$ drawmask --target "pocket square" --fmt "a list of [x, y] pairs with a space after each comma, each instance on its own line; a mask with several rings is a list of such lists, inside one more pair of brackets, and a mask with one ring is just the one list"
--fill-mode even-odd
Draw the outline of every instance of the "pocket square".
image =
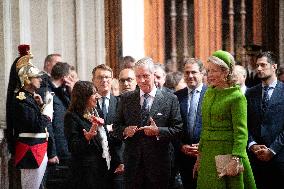
[[158, 116], [164, 115], [161, 113], [157, 113]]

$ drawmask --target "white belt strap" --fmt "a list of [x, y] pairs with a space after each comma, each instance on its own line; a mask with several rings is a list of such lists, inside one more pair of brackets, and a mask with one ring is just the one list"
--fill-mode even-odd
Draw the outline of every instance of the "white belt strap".
[[27, 138], [25, 137], [32, 138], [48, 138], [48, 133], [21, 133], [20, 132], [19, 137]]

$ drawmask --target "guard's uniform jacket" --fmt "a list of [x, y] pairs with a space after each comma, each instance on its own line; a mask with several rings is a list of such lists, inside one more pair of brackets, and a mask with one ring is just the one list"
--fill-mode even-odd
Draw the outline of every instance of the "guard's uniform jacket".
[[[48, 141], [48, 135], [47, 128], [51, 122], [49, 118], [41, 113], [41, 110], [37, 103], [34, 99], [32, 94], [27, 91], [21, 88], [15, 96], [15, 114], [13, 115], [14, 119], [14, 137], [16, 138], [15, 155], [15, 163], [17, 168], [24, 169], [29, 169], [38, 168], [42, 162], [44, 156], [47, 151]], [[53, 154], [48, 154], [49, 158]]]

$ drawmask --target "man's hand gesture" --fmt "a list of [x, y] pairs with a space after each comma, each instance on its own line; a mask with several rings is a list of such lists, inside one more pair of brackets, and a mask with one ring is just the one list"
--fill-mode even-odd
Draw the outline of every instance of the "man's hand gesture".
[[139, 128], [139, 130], [144, 130], [145, 135], [150, 136], [158, 136], [159, 134], [159, 130], [156, 124], [152, 118], [151, 116], [150, 118], [150, 126], [144, 126]]

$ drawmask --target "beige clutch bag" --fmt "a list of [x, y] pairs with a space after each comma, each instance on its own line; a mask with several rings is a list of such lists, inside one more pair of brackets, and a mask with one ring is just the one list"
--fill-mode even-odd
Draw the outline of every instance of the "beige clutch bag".
[[[225, 154], [227, 155], [219, 155], [215, 156], [216, 167], [219, 179], [220, 178], [224, 176], [227, 175], [227, 171], [226, 167], [232, 159], [234, 157], [230, 154]], [[244, 171], [243, 165], [238, 161], [237, 162], [238, 164], [236, 168], [237, 174]]]

